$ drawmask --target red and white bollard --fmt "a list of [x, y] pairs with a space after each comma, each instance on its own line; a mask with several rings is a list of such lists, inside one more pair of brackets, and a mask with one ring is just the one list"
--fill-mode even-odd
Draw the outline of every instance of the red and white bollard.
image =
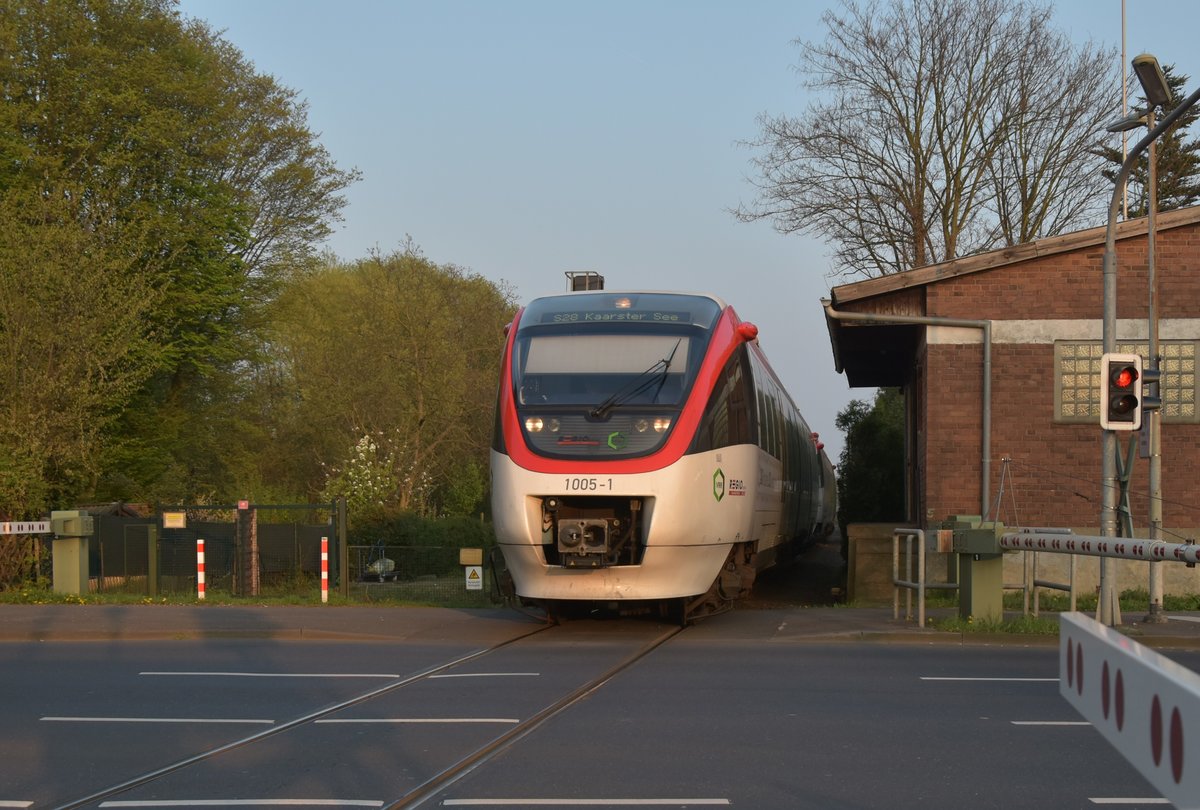
[[197, 539], [197, 595], [199, 600], [204, 600], [206, 593], [205, 568], [205, 541], [202, 539]]
[[321, 599], [322, 603], [328, 603], [329, 573], [328, 544], [328, 537], [321, 537]]

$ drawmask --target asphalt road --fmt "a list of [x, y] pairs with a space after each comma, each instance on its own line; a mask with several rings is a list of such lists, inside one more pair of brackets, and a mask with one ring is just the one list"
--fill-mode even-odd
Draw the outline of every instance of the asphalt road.
[[[1079, 808], [1104, 799], [1143, 807], [1158, 794], [1058, 695], [1056, 648], [810, 640], [779, 634], [766, 638], [736, 614], [691, 627], [442, 789], [421, 807], [463, 806], [728, 806], [748, 808], [1011, 807]], [[436, 666], [488, 648], [477, 640], [354, 641], [200, 638], [191, 640], [7, 642], [0, 645], [0, 807], [63, 807], [104, 788], [177, 764], [181, 767], [107, 799], [105, 807], [180, 807], [247, 803], [380, 808], [619, 662], [664, 628], [650, 621], [579, 621], [512, 643], [441, 674], [455, 677], [409, 679]], [[1200, 651], [1176, 649], [1170, 656], [1200, 671]], [[188, 760], [228, 745], [218, 756]]]

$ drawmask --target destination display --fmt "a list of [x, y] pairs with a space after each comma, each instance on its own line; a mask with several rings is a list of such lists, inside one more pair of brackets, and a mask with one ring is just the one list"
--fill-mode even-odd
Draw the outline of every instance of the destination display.
[[542, 298], [531, 303], [522, 318], [525, 325], [550, 326], [621, 324], [684, 326], [692, 325], [707, 329], [712, 327], [721, 311], [717, 300], [701, 295], [662, 293], [621, 293], [612, 295], [572, 294]]
[[541, 316], [540, 323], [578, 323], [601, 322], [622, 322], [669, 323], [673, 324], [691, 323], [691, 313], [684, 311], [648, 311], [619, 310], [615, 311], [582, 311], [548, 312]]

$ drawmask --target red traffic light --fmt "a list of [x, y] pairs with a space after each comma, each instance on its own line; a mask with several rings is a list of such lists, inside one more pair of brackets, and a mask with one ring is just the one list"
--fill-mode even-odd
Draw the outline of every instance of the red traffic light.
[[1135, 354], [1105, 353], [1102, 358], [1100, 416], [1101, 427], [1106, 430], [1139, 430], [1142, 419], [1142, 389], [1141, 358]]
[[1120, 365], [1113, 368], [1111, 374], [1112, 384], [1117, 388], [1123, 389], [1128, 388], [1136, 382], [1139, 376], [1136, 368], [1132, 365]]

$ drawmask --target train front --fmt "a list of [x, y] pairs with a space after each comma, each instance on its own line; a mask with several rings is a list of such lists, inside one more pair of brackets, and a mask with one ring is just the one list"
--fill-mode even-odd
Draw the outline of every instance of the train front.
[[755, 475], [753, 448], [708, 449], [695, 441], [713, 386], [739, 338], [734, 313], [713, 297], [683, 294], [587, 292], [537, 298], [519, 314], [506, 344], [492, 456], [493, 514], [497, 538], [519, 595], [530, 600], [654, 601], [692, 597], [710, 590], [730, 555], [731, 545], [750, 540], [752, 498], [726, 497]]

